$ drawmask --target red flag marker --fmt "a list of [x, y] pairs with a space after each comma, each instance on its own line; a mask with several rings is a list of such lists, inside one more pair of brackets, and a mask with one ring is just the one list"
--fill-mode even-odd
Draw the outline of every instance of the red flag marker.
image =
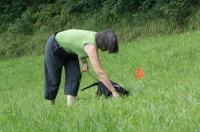
[[144, 72], [138, 67], [137, 68], [137, 77], [135, 78], [139, 79], [143, 77], [144, 76]]

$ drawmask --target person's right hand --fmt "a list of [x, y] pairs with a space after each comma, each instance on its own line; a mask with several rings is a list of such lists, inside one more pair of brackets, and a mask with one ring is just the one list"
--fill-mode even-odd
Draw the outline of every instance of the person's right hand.
[[82, 72], [87, 72], [89, 68], [88, 64], [86, 63], [84, 63], [83, 66], [82, 70], [84, 71]]

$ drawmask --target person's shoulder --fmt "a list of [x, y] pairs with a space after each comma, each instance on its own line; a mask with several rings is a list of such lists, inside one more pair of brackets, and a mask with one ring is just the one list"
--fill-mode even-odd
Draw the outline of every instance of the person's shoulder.
[[85, 44], [84, 47], [84, 51], [90, 56], [92, 54], [97, 52], [97, 48], [93, 45], [88, 43], [89, 44]]

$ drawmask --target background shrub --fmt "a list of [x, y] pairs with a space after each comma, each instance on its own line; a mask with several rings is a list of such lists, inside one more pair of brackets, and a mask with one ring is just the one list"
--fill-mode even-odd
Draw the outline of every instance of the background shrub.
[[15, 23], [10, 23], [9, 28], [8, 26], [8, 31], [14, 33], [28, 34], [29, 35], [33, 33], [33, 30], [32, 25], [33, 25], [30, 20], [30, 16], [29, 18], [28, 14], [24, 13], [21, 18], [17, 18], [15, 21]]
[[[43, 54], [45, 42], [48, 36], [52, 34], [53, 32], [72, 28], [78, 28], [88, 30], [101, 31], [107, 29], [112, 29], [117, 35], [119, 37], [120, 43], [126, 43], [141, 37], [154, 36], [158, 34], [167, 34], [181, 32], [188, 29], [191, 30], [199, 30], [199, 10], [200, 0], [116, 0], [63, 0], [37, 0], [33, 1], [29, 0], [6, 0], [4, 1], [0, 1], [0, 10], [1, 8], [0, 17], [0, 58], [6, 58], [27, 55], [38, 55]], [[17, 41], [16, 38], [20, 38]]]
[[190, 5], [189, 0], [171, 0], [163, 9], [163, 14], [169, 19], [173, 22], [174, 22], [179, 25], [183, 25], [188, 22], [188, 19], [191, 13], [191, 9], [189, 5]]

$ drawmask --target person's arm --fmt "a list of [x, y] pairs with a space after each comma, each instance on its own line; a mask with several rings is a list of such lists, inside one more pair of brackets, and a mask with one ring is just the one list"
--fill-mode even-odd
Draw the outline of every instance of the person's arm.
[[97, 48], [95, 46], [87, 44], [87, 45], [84, 46], [84, 49], [85, 51], [88, 55], [92, 66], [94, 70], [98, 76], [99, 78], [104, 84], [112, 93], [115, 98], [116, 98], [120, 96], [111, 83], [109, 78], [105, 72], [104, 71], [100, 63], [98, 52]]

